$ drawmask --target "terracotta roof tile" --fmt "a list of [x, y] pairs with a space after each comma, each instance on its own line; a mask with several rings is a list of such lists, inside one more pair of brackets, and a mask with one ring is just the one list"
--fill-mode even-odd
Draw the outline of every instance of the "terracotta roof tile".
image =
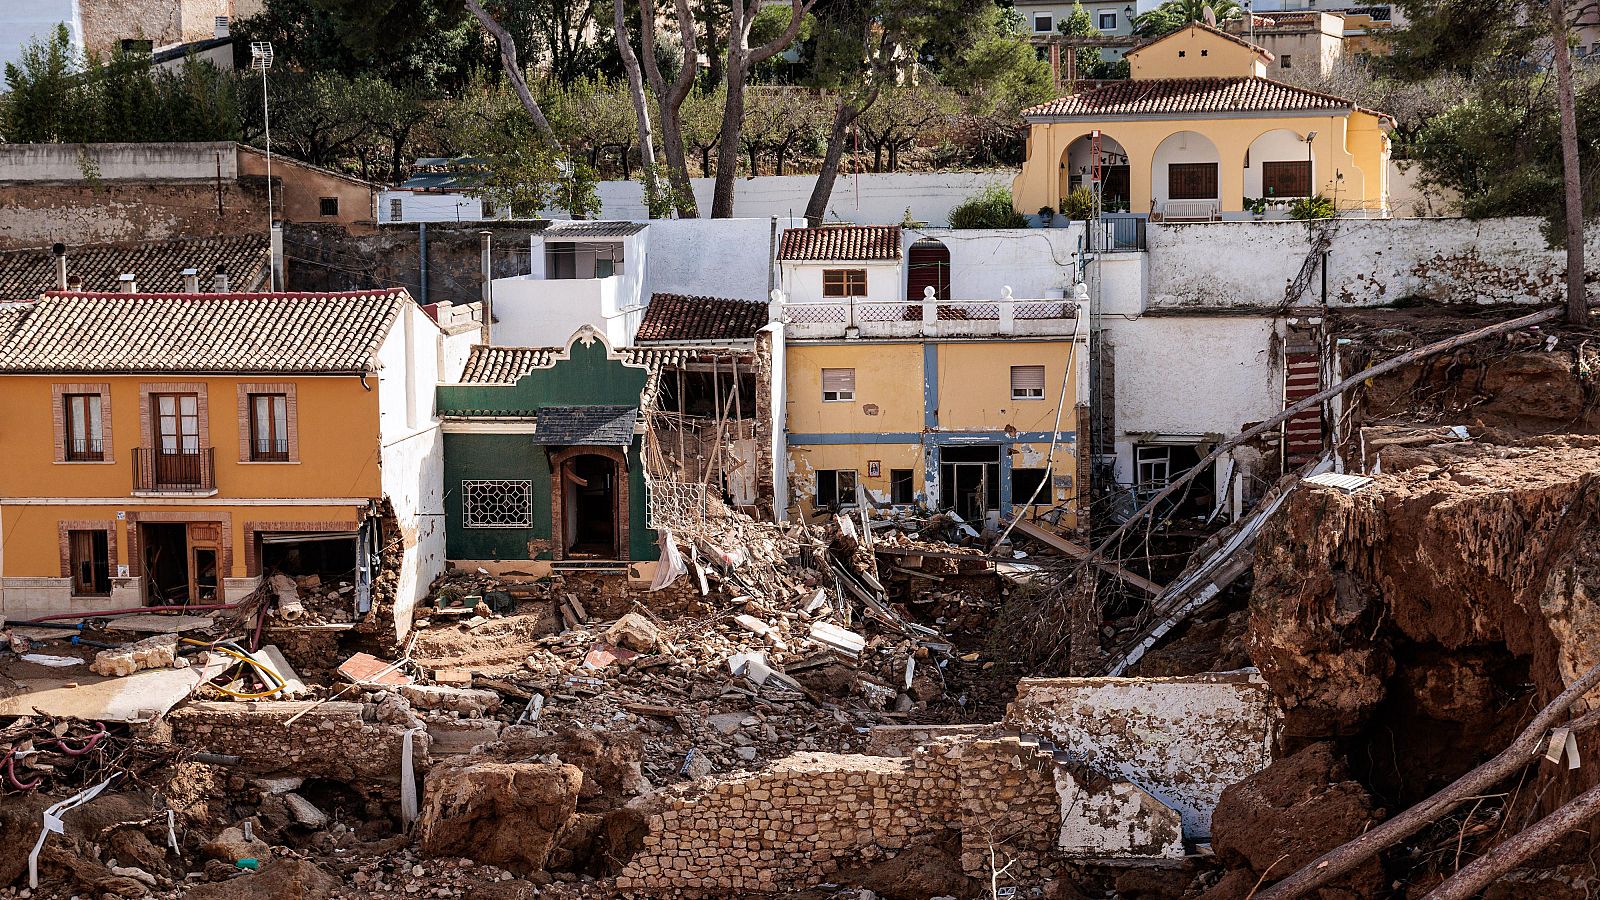
[[653, 294], [634, 339], [641, 343], [659, 342], [753, 340], [756, 333], [769, 321], [769, 308], [766, 302], [688, 295], [660, 293]]
[[544, 231], [545, 239], [560, 241], [626, 237], [645, 231], [647, 223], [619, 221], [560, 220], [551, 223]]
[[270, 372], [360, 372], [374, 370], [376, 351], [410, 297], [401, 289], [336, 293], [190, 294], [52, 293], [26, 306], [8, 337], [0, 316], [0, 372], [170, 372], [181, 373]]
[[563, 349], [552, 347], [535, 348], [475, 345], [472, 349], [460, 379], [460, 383], [513, 384], [533, 370], [550, 366]]
[[897, 260], [901, 258], [900, 226], [824, 226], [816, 228], [792, 228], [785, 231], [780, 246], [778, 258], [785, 261], [848, 261]]
[[[265, 287], [271, 253], [265, 236], [236, 236], [129, 244], [72, 246], [67, 249], [68, 275], [82, 278], [82, 291], [116, 291], [120, 274], [135, 273], [140, 290], [152, 293], [177, 292], [183, 290], [183, 269], [197, 268], [203, 289], [208, 289], [219, 265], [230, 275], [232, 289], [246, 293]], [[49, 248], [0, 252], [0, 300], [36, 299], [45, 292], [56, 289], [55, 256]]]
[[1023, 110], [1024, 119], [1045, 121], [1067, 118], [1101, 119], [1110, 116], [1150, 116], [1203, 113], [1218, 114], [1271, 111], [1293, 112], [1355, 107], [1353, 101], [1263, 78], [1239, 77], [1235, 78], [1152, 79], [1119, 81]]

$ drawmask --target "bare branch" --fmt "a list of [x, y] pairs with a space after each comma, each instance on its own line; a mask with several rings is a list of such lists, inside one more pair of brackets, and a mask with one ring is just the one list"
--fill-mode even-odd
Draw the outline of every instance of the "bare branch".
[[[766, 60], [787, 48], [794, 42], [802, 27], [805, 16], [817, 0], [791, 0], [791, 18], [783, 33], [772, 41], [760, 47], [749, 50], [745, 58], [747, 69]], [[759, 11], [759, 0], [753, 0], [743, 26], [747, 36], [755, 16], [755, 11]]]
[[508, 31], [486, 12], [477, 0], [464, 0], [466, 8], [478, 19], [480, 23], [495, 39], [500, 50], [506, 74], [523, 105], [533, 120], [536, 128], [549, 147], [559, 153], [564, 152], [564, 148], [532, 94], [523, 75], [518, 61], [516, 44]]

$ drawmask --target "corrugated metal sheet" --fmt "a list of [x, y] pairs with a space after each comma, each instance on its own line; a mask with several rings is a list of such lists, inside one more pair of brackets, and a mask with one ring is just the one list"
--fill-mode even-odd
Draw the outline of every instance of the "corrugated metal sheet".
[[1353, 493], [1372, 483], [1373, 478], [1369, 476], [1344, 473], [1327, 472], [1304, 479], [1311, 484], [1339, 489], [1347, 493]]

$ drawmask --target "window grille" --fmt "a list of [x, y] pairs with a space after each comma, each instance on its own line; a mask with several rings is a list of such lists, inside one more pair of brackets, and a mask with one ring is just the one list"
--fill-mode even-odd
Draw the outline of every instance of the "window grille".
[[505, 528], [528, 527], [532, 525], [532, 480], [463, 480], [462, 485], [462, 526], [468, 528]]

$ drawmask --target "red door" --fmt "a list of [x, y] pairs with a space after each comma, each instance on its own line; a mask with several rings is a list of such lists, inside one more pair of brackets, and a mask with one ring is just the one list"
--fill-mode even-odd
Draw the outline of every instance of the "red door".
[[920, 303], [927, 287], [934, 287], [937, 301], [946, 302], [950, 301], [950, 256], [948, 248], [937, 240], [926, 239], [912, 243], [909, 253], [907, 301]]

